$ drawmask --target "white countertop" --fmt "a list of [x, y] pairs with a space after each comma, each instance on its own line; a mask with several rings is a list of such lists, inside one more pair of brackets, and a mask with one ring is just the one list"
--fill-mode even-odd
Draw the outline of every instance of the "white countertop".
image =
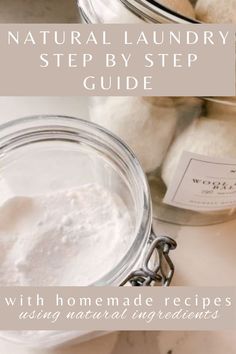
[[123, 332], [107, 335], [76, 346], [71, 346], [66, 348], [53, 351], [42, 350], [29, 350], [4, 343], [0, 343], [0, 353], [3, 354], [84, 354], [167, 354], [235, 354], [235, 333], [229, 332], [160, 332]]
[[[99, 354], [146, 354], [235, 354], [236, 342], [235, 333], [231, 332], [128, 332], [114, 333], [77, 345], [50, 351], [37, 349], [31, 350], [0, 341], [0, 354], [90, 354], [94, 353]], [[174, 280], [174, 285], [236, 285], [236, 279], [235, 275], [236, 261], [235, 253], [236, 247], [236, 221], [213, 226], [196, 228], [188, 227], [181, 227], [165, 224], [159, 224], [159, 232], [165, 232], [177, 236], [178, 248], [174, 255], [174, 259], [177, 271]], [[74, 0], [15, 0], [11, 1], [0, 1], [0, 22], [76, 22], [78, 17]], [[87, 99], [75, 97], [57, 97], [53, 98], [31, 97], [0, 97], [0, 123], [24, 116], [39, 114], [60, 114], [87, 118], [88, 114], [86, 106]]]

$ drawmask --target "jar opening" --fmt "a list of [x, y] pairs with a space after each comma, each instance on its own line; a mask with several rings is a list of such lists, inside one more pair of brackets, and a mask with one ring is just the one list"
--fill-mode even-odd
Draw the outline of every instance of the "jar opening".
[[[18, 195], [30, 195], [39, 190], [45, 193], [51, 188], [57, 191], [67, 188], [71, 185], [75, 186], [78, 180], [81, 185], [85, 182], [97, 181], [104, 184], [109, 189], [115, 191], [126, 204], [134, 226], [134, 236], [127, 250], [114, 268], [109, 270], [90, 285], [118, 285], [132, 269], [138, 261], [149, 236], [151, 224], [151, 212], [149, 191], [145, 176], [136, 158], [124, 143], [104, 129], [90, 122], [75, 118], [59, 116], [35, 116], [14, 121], [1, 126], [0, 143], [1, 175], [8, 183], [11, 190]], [[44, 176], [36, 183], [39, 175]], [[63, 169], [63, 177], [61, 177]]]

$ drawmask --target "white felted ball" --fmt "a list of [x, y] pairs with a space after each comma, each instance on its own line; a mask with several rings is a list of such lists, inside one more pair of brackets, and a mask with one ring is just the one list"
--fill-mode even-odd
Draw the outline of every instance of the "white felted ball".
[[92, 121], [108, 129], [126, 142], [134, 152], [140, 161], [145, 172], [151, 172], [160, 166], [174, 135], [177, 119], [177, 113], [172, 100], [168, 98], [122, 97], [108, 97], [104, 98], [98, 98], [94, 100], [95, 104], [90, 107], [90, 116]]
[[208, 23], [236, 23], [236, 0], [229, 0], [225, 1], [221, 0], [198, 0], [195, 9], [196, 16], [200, 21]]
[[210, 157], [229, 158], [236, 158], [236, 120], [231, 118], [227, 119], [222, 119], [221, 116], [212, 116], [206, 117], [202, 117], [196, 120], [176, 138], [168, 152], [162, 167], [162, 177], [167, 187], [169, 186], [177, 169], [183, 151], [195, 153]]
[[187, 17], [194, 18], [195, 16], [195, 12], [193, 7], [189, 0], [158, 0], [157, 2], [164, 5], [169, 8]]

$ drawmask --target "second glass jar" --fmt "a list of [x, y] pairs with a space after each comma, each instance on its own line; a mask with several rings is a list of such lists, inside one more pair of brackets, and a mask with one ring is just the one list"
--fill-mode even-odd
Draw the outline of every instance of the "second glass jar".
[[[96, 97], [91, 99], [90, 112], [91, 120], [107, 128], [122, 138], [134, 151], [148, 177], [152, 196], [154, 217], [160, 220], [183, 225], [204, 225], [218, 223], [235, 217], [236, 200], [234, 196], [236, 184], [233, 173], [236, 162], [236, 145], [234, 141], [236, 106], [235, 99], [210, 99], [187, 97], [178, 98], [164, 97]], [[189, 2], [185, 1], [179, 6], [171, 9], [162, 5], [169, 2], [151, 2], [131, 0], [114, 0], [112, 5], [105, 0], [78, 1], [82, 17], [86, 23], [138, 23], [144, 21], [150, 23], [187, 23], [196, 22]]]

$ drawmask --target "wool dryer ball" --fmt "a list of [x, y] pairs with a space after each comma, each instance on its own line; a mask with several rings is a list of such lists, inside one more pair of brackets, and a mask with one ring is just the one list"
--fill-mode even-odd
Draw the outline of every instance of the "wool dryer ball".
[[194, 8], [193, 7], [189, 0], [158, 0], [157, 2], [165, 6], [170, 8], [170, 9], [174, 10], [179, 13], [187, 17], [189, 17], [194, 18], [195, 16]]
[[92, 121], [101, 125], [111, 131], [125, 141], [132, 149], [138, 158], [145, 172], [149, 172], [154, 170], [161, 165], [162, 162], [174, 134], [177, 120], [177, 112], [173, 104], [173, 100], [169, 98], [145, 97], [107, 97], [101, 98], [93, 98], [95, 104], [90, 107], [90, 116]]
[[236, 0], [229, 0], [225, 1], [221, 0], [198, 0], [195, 10], [196, 12], [196, 16], [200, 21], [208, 23], [236, 23]]
[[181, 156], [184, 151], [200, 154], [205, 156], [223, 158], [236, 158], [236, 123], [235, 118], [231, 115], [222, 117], [221, 115], [210, 115], [212, 116], [202, 117], [197, 119], [185, 130], [176, 138], [168, 152], [162, 168], [162, 177], [167, 187], [169, 186], [172, 181], [180, 160]]

